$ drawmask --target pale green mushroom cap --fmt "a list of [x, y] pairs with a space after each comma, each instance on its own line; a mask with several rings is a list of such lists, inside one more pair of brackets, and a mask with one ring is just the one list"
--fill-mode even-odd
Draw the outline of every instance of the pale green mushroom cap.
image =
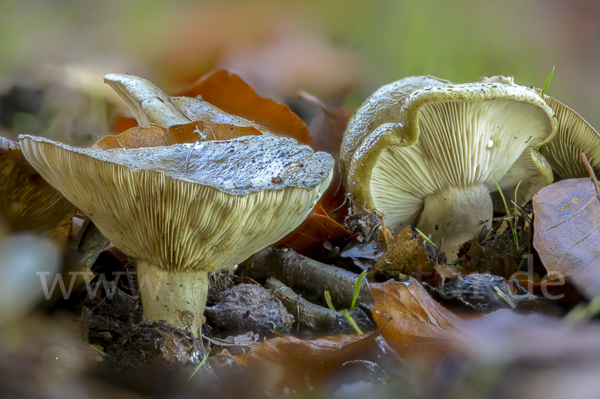
[[512, 190], [523, 179], [519, 192], [519, 202], [528, 201], [540, 188], [552, 183], [552, 172], [548, 164], [538, 151], [540, 146], [548, 143], [557, 131], [554, 113], [534, 90], [524, 87], [500, 82], [457, 84], [428, 77], [410, 77], [382, 87], [370, 97], [349, 122], [341, 151], [342, 164], [346, 187], [354, 196], [358, 207], [363, 205], [383, 212], [387, 226], [395, 230], [420, 218], [426, 198], [449, 189], [458, 191], [481, 185], [491, 192], [496, 191], [494, 175], [503, 190]]
[[[185, 271], [213, 271], [232, 266], [242, 261], [255, 252], [277, 241], [301, 223], [330, 183], [334, 163], [331, 155], [321, 152], [315, 153], [307, 146], [297, 144], [293, 139], [271, 136], [247, 136], [231, 140], [146, 148], [100, 150], [75, 148], [39, 137], [21, 135], [21, 147], [27, 159], [49, 183], [93, 220], [102, 233], [126, 254], [166, 270]], [[190, 154], [187, 172], [185, 166]]]
[[545, 95], [544, 99], [556, 114], [558, 125], [557, 133], [552, 141], [539, 150], [548, 161], [553, 169], [561, 179], [578, 178], [588, 177], [589, 174], [582, 164], [579, 153], [584, 152], [591, 165], [597, 169], [600, 168], [600, 133], [596, 130], [574, 110], [552, 97]]

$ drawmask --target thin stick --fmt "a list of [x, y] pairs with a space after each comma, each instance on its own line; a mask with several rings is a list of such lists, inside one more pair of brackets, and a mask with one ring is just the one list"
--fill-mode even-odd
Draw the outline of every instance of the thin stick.
[[591, 178], [595, 185], [597, 196], [600, 200], [600, 186], [596, 176], [587, 158], [583, 152], [581, 154], [580, 152], [580, 157], [584, 166], [588, 172]]

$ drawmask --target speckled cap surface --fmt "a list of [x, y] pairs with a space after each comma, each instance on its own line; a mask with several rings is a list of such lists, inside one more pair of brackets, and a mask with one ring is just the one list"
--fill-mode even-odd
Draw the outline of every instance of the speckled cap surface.
[[43, 138], [21, 135], [20, 142], [26, 158], [46, 180], [94, 221], [103, 234], [128, 255], [172, 270], [216, 270], [234, 265], [258, 250], [278, 240], [301, 223], [330, 183], [334, 163], [331, 155], [321, 152], [315, 153], [307, 146], [299, 145], [292, 139], [273, 136], [247, 136], [230, 140], [145, 148], [100, 150], [75, 148]]

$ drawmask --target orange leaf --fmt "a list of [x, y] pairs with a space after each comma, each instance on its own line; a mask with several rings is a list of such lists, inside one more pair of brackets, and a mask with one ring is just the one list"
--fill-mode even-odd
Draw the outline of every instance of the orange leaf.
[[136, 119], [129, 113], [125, 114], [119, 113], [114, 116], [111, 129], [114, 132], [118, 134], [123, 132], [131, 128], [138, 126]]
[[258, 95], [251, 86], [238, 75], [232, 72], [224, 70], [217, 70], [199, 79], [190, 89], [178, 94], [178, 96], [192, 97], [201, 96], [202, 99], [228, 113], [242, 117], [264, 126], [272, 133], [296, 139], [299, 143], [308, 145], [315, 149], [315, 142], [310, 136], [308, 128], [305, 123], [284, 104], [275, 101]]
[[237, 126], [226, 123], [217, 123], [201, 121], [196, 121], [185, 124], [173, 125], [168, 128], [153, 124], [141, 127], [134, 127], [118, 135], [104, 137], [91, 147], [95, 149], [130, 148], [165, 146], [181, 143], [193, 143], [198, 141], [217, 140], [225, 140], [237, 137], [252, 135], [262, 135], [256, 128], [249, 126]]
[[452, 313], [433, 300], [420, 283], [412, 279], [405, 283], [399, 283], [392, 280], [379, 284], [371, 284], [371, 289], [374, 295], [375, 300], [372, 310], [374, 320], [387, 342], [402, 355], [431, 355], [443, 353], [466, 336], [466, 330], [464, 322]]
[[[277, 367], [282, 372], [276, 373], [270, 370], [270, 382], [275, 386], [286, 387], [300, 391], [306, 391], [307, 382], [312, 387], [327, 383], [331, 376], [340, 371], [345, 362], [357, 359], [364, 359], [376, 351], [375, 346], [376, 333], [364, 337], [354, 334], [324, 337], [313, 340], [304, 340], [291, 336], [266, 340], [259, 345], [253, 347], [246, 353], [235, 357], [238, 363], [249, 369], [254, 369], [261, 364], [265, 364]], [[280, 380], [273, 383], [273, 376], [279, 376]]]
[[226, 140], [238, 137], [252, 135], [263, 135], [260, 131], [251, 126], [239, 126], [226, 123], [217, 123], [202, 121], [196, 121], [190, 123], [171, 126], [168, 130], [168, 137], [169, 145], [177, 143], [186, 143], [198, 141], [217, 140]]
[[339, 170], [339, 153], [345, 129], [350, 118], [354, 112], [354, 109], [332, 109], [328, 107], [316, 97], [306, 92], [300, 92], [300, 97], [311, 103], [315, 104], [321, 109], [321, 113], [312, 120], [309, 127], [311, 137], [315, 138], [316, 150], [328, 152], [335, 159], [336, 165], [332, 181], [329, 187], [323, 195], [320, 202], [327, 211], [331, 211], [339, 207], [345, 199], [344, 194], [344, 190], [341, 184], [341, 178]]
[[347, 229], [328, 216], [320, 204], [317, 204], [302, 223], [294, 230], [277, 243], [278, 246], [283, 246], [291, 248], [304, 255], [308, 255], [321, 249], [324, 241], [334, 242], [351, 234]]
[[94, 144], [91, 148], [94, 149], [103, 149], [105, 150], [115, 148], [135, 148], [148, 147], [163, 146], [167, 145], [166, 137], [167, 135], [167, 129], [161, 126], [153, 124], [145, 126], [140, 126], [129, 129], [118, 135], [106, 136]]

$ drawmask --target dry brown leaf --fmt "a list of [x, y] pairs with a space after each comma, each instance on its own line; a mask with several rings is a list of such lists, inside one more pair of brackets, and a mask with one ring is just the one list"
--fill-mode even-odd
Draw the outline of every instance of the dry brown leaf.
[[434, 262], [430, 261], [425, 252], [424, 241], [420, 235], [415, 239], [411, 239], [412, 231], [411, 226], [405, 226], [395, 237], [388, 249], [371, 270], [368, 277], [372, 277], [375, 273], [381, 273], [397, 277], [401, 274], [413, 276], [420, 281], [423, 278], [427, 280], [433, 278], [434, 266]]
[[217, 70], [202, 77], [189, 89], [179, 94], [179, 96], [192, 97], [201, 96], [203, 100], [230, 114], [242, 117], [265, 127], [274, 134], [293, 138], [300, 143], [309, 145], [315, 150], [315, 144], [305, 123], [284, 104], [275, 101], [258, 95], [251, 86], [238, 75], [232, 72], [224, 70]]
[[249, 126], [236, 126], [226, 123], [216, 123], [201, 121], [197, 121], [178, 125], [173, 125], [168, 128], [153, 124], [141, 127], [134, 127], [118, 135], [106, 136], [93, 145], [92, 148], [97, 149], [126, 148], [136, 148], [145, 147], [166, 146], [181, 143], [193, 143], [197, 141], [218, 140], [225, 140], [237, 137], [252, 135], [261, 135], [262, 133], [253, 127]]
[[111, 131], [118, 134], [123, 132], [131, 128], [138, 126], [138, 124], [135, 118], [131, 113], [127, 113], [119, 112], [112, 117], [111, 127]]
[[304, 99], [320, 107], [321, 113], [312, 120], [309, 127], [310, 133], [316, 144], [316, 150], [328, 152], [334, 159], [336, 163], [332, 182], [322, 197], [321, 203], [326, 210], [331, 211], [339, 207], [344, 200], [344, 195], [345, 191], [340, 184], [341, 180], [339, 169], [339, 153], [345, 129], [354, 109], [331, 109], [321, 102], [317, 97], [305, 92], [301, 92], [300, 96]]
[[334, 243], [340, 239], [351, 234], [347, 229], [331, 218], [324, 210], [320, 204], [317, 204], [300, 226], [290, 233], [277, 243], [277, 246], [283, 246], [291, 248], [304, 255], [308, 255], [322, 248], [322, 246], [325, 240]]
[[76, 212], [76, 208], [57, 191], [46, 182], [26, 160], [17, 144], [6, 139], [0, 138], [0, 194], [0, 213], [11, 222], [14, 228], [18, 230], [32, 230], [44, 236], [52, 238], [58, 243], [65, 244], [69, 237], [72, 223], [72, 219]]
[[375, 298], [375, 302], [372, 308], [373, 317], [383, 336], [390, 345], [402, 356], [422, 355], [439, 355], [467, 336], [464, 322], [452, 313], [433, 300], [420, 283], [412, 279], [406, 283], [399, 283], [392, 280], [379, 284], [371, 284], [371, 289]]
[[274, 381], [270, 381], [273, 387], [286, 387], [300, 391], [306, 391], [308, 382], [313, 387], [326, 383], [331, 377], [341, 369], [345, 362], [357, 359], [363, 359], [375, 351], [375, 343], [376, 333], [364, 336], [354, 335], [341, 335], [325, 337], [313, 340], [304, 340], [291, 336], [266, 340], [259, 345], [254, 346], [246, 353], [235, 357], [239, 364], [251, 369], [255, 368], [259, 365], [271, 367], [269, 374], [280, 377]]
[[564, 180], [542, 189], [533, 199], [533, 207], [535, 216], [534, 223], [535, 232], [533, 243], [550, 277], [557, 277], [564, 276], [573, 278], [574, 282], [584, 290], [586, 296], [593, 297], [600, 295], [600, 197], [595, 185], [591, 178]]

